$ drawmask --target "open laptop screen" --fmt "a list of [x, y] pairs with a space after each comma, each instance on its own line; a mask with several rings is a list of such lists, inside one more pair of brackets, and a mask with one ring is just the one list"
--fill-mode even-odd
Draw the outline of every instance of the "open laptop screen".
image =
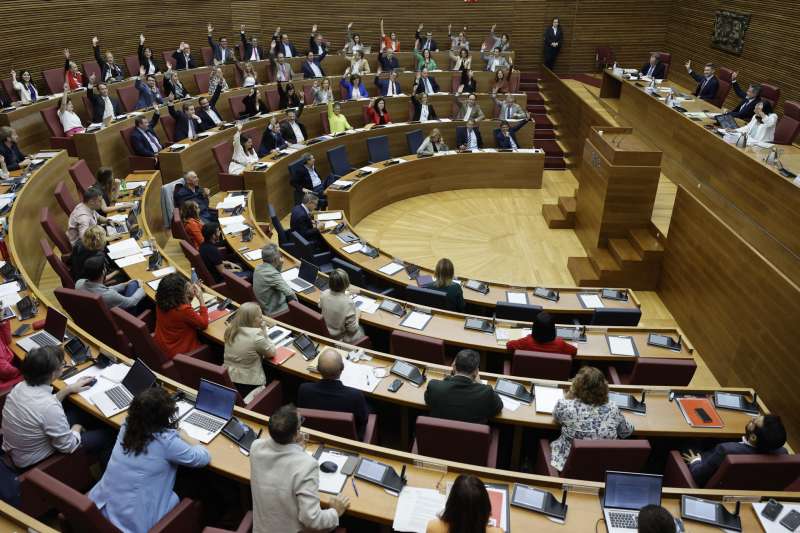
[[237, 391], [206, 380], [201, 380], [195, 406], [197, 409], [226, 420], [231, 418], [236, 398]]
[[50, 306], [47, 311], [44, 330], [60, 342], [62, 342], [66, 331], [67, 322], [67, 318], [62, 314]]
[[647, 505], [660, 505], [662, 484], [662, 476], [658, 475], [606, 471], [606, 475], [603, 508], [638, 510]]
[[301, 259], [301, 265], [299, 270], [298, 277], [310, 283], [314, 283], [316, 279], [318, 271], [318, 267], [311, 263]]
[[134, 363], [122, 381], [122, 385], [134, 396], [147, 389], [153, 386], [156, 381], [156, 375], [143, 363], [141, 359], [136, 359]]

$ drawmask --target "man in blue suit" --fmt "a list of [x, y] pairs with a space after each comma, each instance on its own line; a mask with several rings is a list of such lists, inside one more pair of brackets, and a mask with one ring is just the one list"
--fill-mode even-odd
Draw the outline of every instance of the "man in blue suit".
[[512, 128], [506, 120], [501, 121], [500, 128], [495, 130], [495, 137], [497, 149], [515, 149], [519, 148], [519, 144], [516, 138], [516, 132], [520, 130], [525, 124], [531, 120], [530, 114], [528, 111], [527, 117]]
[[715, 73], [716, 68], [714, 64], [708, 62], [704, 67], [703, 75], [701, 76], [694, 72], [691, 67], [691, 61], [687, 61], [686, 68], [689, 74], [698, 84], [693, 94], [699, 98], [707, 101], [714, 100], [718, 89], [719, 83]]
[[290, 230], [298, 233], [310, 242], [317, 244], [322, 241], [319, 229], [311, 217], [311, 213], [317, 210], [319, 203], [318, 197], [312, 193], [306, 192], [303, 197], [302, 203], [297, 205], [292, 208], [290, 216]]
[[[154, 75], [149, 75], [145, 77], [145, 71], [144, 67], [140, 67], [140, 77], [135, 81], [135, 86], [139, 93], [139, 98], [136, 105], [136, 109], [143, 109], [149, 107], [155, 103], [159, 104], [163, 103], [163, 98], [156, 83], [156, 79]], [[141, 80], [146, 79], [146, 84]]]
[[[718, 444], [712, 449], [701, 454], [691, 450], [682, 454], [697, 485], [702, 488], [713, 476], [724, 460], [727, 455], [758, 454], [766, 454], [783, 455], [787, 454], [787, 450], [783, 447], [786, 441], [786, 431], [779, 416], [773, 415], [762, 415], [750, 420], [745, 427], [745, 434], [740, 442], [727, 442]], [[777, 491], [784, 487], [776, 487]]]
[[462, 126], [458, 126], [456, 129], [456, 145], [459, 150], [471, 150], [483, 148], [483, 143], [480, 131], [476, 124], [474, 119], [470, 118], [467, 122], [466, 127]]
[[731, 76], [732, 82], [732, 87], [737, 95], [742, 100], [735, 108], [730, 111], [730, 115], [748, 122], [751, 120], [755, 112], [755, 108], [760, 100], [761, 87], [759, 84], [751, 83], [746, 91], [741, 88], [737, 80], [738, 72], [733, 72]]
[[402, 93], [402, 89], [399, 82], [397, 80], [397, 74], [394, 70], [390, 71], [388, 79], [381, 78], [379, 75], [374, 78], [374, 83], [379, 89], [381, 96], [395, 96]]
[[214, 42], [213, 35], [213, 26], [209, 23], [207, 27], [208, 31], [208, 42], [213, 52], [213, 64], [221, 64], [235, 62], [236, 60], [233, 49], [228, 47], [228, 42], [226, 37], [219, 38], [219, 43]]
[[153, 103], [154, 112], [150, 121], [143, 115], [137, 116], [135, 120], [135, 127], [130, 136], [133, 151], [135, 155], [156, 158], [158, 153], [163, 148], [154, 129], [159, 120], [158, 104]]
[[303, 73], [304, 79], [308, 79], [325, 77], [325, 73], [321, 65], [322, 60], [325, 58], [326, 53], [316, 57], [313, 51], [309, 50], [306, 55], [307, 59], [302, 65], [301, 69]]

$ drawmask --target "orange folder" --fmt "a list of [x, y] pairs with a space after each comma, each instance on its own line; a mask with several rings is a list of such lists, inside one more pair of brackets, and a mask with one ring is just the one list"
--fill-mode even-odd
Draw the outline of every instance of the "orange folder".
[[295, 354], [294, 350], [285, 346], [277, 347], [276, 354], [272, 360], [275, 365], [281, 365], [287, 360]]
[[208, 313], [208, 317], [209, 323], [213, 322], [229, 314], [230, 314], [230, 310], [226, 309], [222, 310], [217, 309]]
[[[712, 402], [706, 397], [683, 397], [676, 400], [684, 417], [689, 425], [693, 427], [714, 428], [723, 428], [724, 424]], [[703, 410], [708, 417], [705, 421], [698, 410]]]

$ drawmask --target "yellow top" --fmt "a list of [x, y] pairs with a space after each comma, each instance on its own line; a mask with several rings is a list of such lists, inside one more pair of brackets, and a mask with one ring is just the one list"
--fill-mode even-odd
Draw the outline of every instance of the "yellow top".
[[333, 110], [333, 102], [329, 100], [327, 104], [328, 122], [329, 120], [330, 132], [333, 134], [343, 132], [347, 130], [353, 129], [344, 114], [336, 114]]

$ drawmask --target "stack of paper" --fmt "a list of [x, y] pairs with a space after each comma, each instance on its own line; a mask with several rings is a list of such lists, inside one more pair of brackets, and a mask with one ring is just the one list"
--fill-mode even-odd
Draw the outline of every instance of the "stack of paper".
[[126, 188], [129, 190], [133, 190], [137, 188], [146, 186], [148, 182], [146, 181], [127, 181], [126, 184]]
[[398, 263], [392, 262], [378, 269], [378, 271], [387, 275], [393, 275], [403, 270], [404, 266]]
[[225, 226], [233, 224], [240, 224], [245, 222], [245, 217], [242, 215], [235, 215], [237, 216], [220, 217], [218, 220], [220, 226]]
[[331, 212], [321, 212], [316, 215], [316, 219], [319, 221], [340, 220], [342, 219], [342, 211], [333, 211]]
[[246, 205], [246, 196], [240, 195], [235, 196], [229, 195], [216, 205], [217, 209], [231, 210], [237, 207]]
[[378, 168], [370, 166], [365, 166], [363, 167], [362, 167], [358, 170], [370, 172], [375, 172], [379, 170]]
[[358, 242], [351, 244], [344, 247], [342, 249], [343, 252], [350, 254], [358, 252], [363, 248], [363, 244], [361, 242]]
[[340, 377], [341, 382], [346, 386], [352, 387], [370, 393], [374, 391], [381, 380], [374, 376], [371, 365], [353, 363], [345, 359], [344, 361], [344, 368]]
[[444, 508], [446, 501], [446, 496], [433, 489], [420, 488], [405, 486], [399, 495], [392, 527], [394, 531], [403, 532], [426, 533], [428, 522], [437, 518], [439, 514]]
[[249, 227], [246, 223], [233, 223], [223, 226], [222, 225], [222, 230], [225, 235], [242, 232], [248, 229]]
[[348, 477], [340, 472], [350, 456], [339, 453], [334, 453], [326, 451], [322, 451], [318, 460], [321, 465], [324, 462], [332, 462], [336, 464], [338, 468], [335, 472], [330, 473], [326, 473], [320, 470], [319, 473], [319, 491], [331, 494], [339, 494], [343, 488], [347, 478]]
[[519, 292], [507, 291], [506, 293], [507, 297], [507, 301], [510, 303], [519, 304], [528, 304], [528, 298], [526, 292]]
[[412, 311], [399, 325], [406, 327], [413, 329], [420, 330], [424, 330], [428, 323], [431, 319], [432, 315], [415, 311]]
[[153, 276], [156, 278], [161, 278], [169, 274], [176, 272], [176, 268], [173, 266], [168, 266], [152, 272]]
[[357, 308], [363, 313], [372, 314], [376, 312], [379, 306], [379, 302], [377, 300], [360, 295], [358, 295], [353, 297], [353, 300]]
[[141, 248], [134, 238], [129, 238], [113, 243], [107, 245], [108, 253], [109, 257], [114, 260], [141, 253]]
[[628, 336], [613, 336], [609, 335], [607, 336], [610, 352], [612, 355], [633, 356], [638, 355], [632, 338]]
[[250, 261], [256, 261], [261, 259], [261, 250], [252, 250], [244, 253], [244, 257]]
[[605, 307], [601, 299], [597, 294], [586, 293], [582, 293], [577, 295], [583, 307], [590, 309], [601, 308]]

